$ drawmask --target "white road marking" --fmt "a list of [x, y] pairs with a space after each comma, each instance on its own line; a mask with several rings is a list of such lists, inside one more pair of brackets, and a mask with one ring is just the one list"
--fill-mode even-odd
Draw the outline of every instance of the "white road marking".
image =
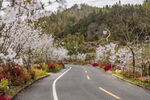
[[87, 71], [84, 72], [87, 74]]
[[70, 70], [71, 70], [72, 67], [71, 67], [67, 70], [56, 79], [53, 83], [52, 88], [53, 92], [53, 96], [54, 100], [58, 100], [58, 98], [56, 90], [56, 82], [64, 75]]
[[90, 80], [90, 78], [87, 74], [87, 79]]

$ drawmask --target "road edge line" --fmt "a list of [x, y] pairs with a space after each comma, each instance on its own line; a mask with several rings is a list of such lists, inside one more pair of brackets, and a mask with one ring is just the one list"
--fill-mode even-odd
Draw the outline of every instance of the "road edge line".
[[71, 67], [62, 74], [54, 80], [52, 87], [53, 94], [53, 98], [54, 100], [58, 100], [58, 98], [56, 90], [56, 82], [69, 71], [70, 71], [72, 67]]

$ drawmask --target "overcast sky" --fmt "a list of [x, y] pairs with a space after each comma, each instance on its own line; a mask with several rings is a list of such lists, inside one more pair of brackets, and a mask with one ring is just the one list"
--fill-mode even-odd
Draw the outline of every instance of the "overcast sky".
[[[92, 6], [102, 7], [106, 5], [112, 5], [116, 3], [117, 2], [119, 2], [119, 0], [67, 0], [67, 6], [70, 7], [75, 4], [78, 4], [85, 3]], [[120, 0], [122, 4], [129, 4], [127, 3], [136, 4], [142, 4], [144, 0]]]
[[[75, 4], [84, 4], [82, 3], [87, 4], [93, 6], [100, 7], [104, 7], [102, 6], [117, 4], [115, 3], [119, 2], [119, 0], [66, 0], [66, 3], [65, 4], [67, 8], [69, 8]], [[53, 4], [45, 8], [48, 10], [53, 11], [51, 12], [57, 11], [57, 9], [59, 6], [60, 5], [56, 2], [55, 1], [57, 0], [50, 0], [52, 3]], [[128, 3], [133, 4], [142, 4], [144, 0], [120, 0], [121, 2], [121, 4], [130, 4]], [[42, 1], [46, 4], [48, 0], [40, 0]], [[4, 6], [7, 5], [7, 2], [3, 2], [5, 3]], [[3, 0], [6, 1], [11, 1], [9, 0]]]
[[[103, 7], [107, 5], [112, 5], [117, 3], [118, 2], [120, 1], [118, 0], [66, 0], [66, 4], [67, 8], [69, 8], [75, 4], [83, 4], [81, 3], [87, 4], [93, 6], [99, 7]], [[142, 4], [144, 0], [120, 0], [121, 2], [121, 4], [130, 4], [128, 3], [133, 4]], [[49, 7], [45, 8], [52, 11], [56, 11], [58, 6], [59, 6], [58, 3], [55, 2], [54, 4]], [[41, 0], [45, 2], [48, 0]], [[50, 1], [54, 1], [56, 0], [52, 0]]]

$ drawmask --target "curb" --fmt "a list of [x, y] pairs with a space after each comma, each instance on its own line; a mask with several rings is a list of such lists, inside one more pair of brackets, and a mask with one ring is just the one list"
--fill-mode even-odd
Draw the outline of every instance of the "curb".
[[39, 78], [40, 79], [35, 80], [28, 85], [20, 89], [12, 98], [12, 100], [14, 100], [15, 97], [21, 92], [25, 89], [29, 87], [38, 81], [47, 77], [53, 74], [48, 74], [44, 76]]
[[[136, 86], [149, 90], [150, 90], [150, 87], [145, 87], [141, 85], [131, 82], [122, 78], [121, 78], [118, 76], [112, 73], [105, 72], [103, 69], [98, 67], [98, 69], [102, 70], [103, 71], [108, 74], [112, 75], [112, 76], [116, 77], [116, 78], [129, 83]], [[96, 68], [97, 68], [97, 67], [96, 66]]]
[[131, 82], [122, 78], [121, 78], [118, 76], [114, 74], [111, 74], [111, 75], [116, 77], [117, 78], [121, 80], [129, 83], [137, 86], [145, 89], [150, 90], [150, 87], [145, 87], [141, 85]]

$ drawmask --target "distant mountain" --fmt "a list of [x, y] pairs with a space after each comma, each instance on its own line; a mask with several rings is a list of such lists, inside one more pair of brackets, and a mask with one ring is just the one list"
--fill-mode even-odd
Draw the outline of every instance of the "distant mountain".
[[[87, 49], [91, 47], [88, 44], [89, 41], [89, 44], [94, 45], [98, 43], [106, 42], [106, 37], [108, 36], [108, 32], [110, 34], [109, 41], [116, 41], [124, 45], [126, 41], [131, 42], [133, 42], [136, 36], [142, 42], [145, 36], [150, 36], [150, 24], [149, 26], [150, 18], [150, 2], [145, 1], [143, 5], [124, 5], [116, 4], [111, 7], [107, 6], [103, 8], [92, 7], [84, 4], [80, 6], [76, 5], [62, 12], [58, 12], [57, 14], [53, 14], [50, 16], [41, 18], [36, 22], [35, 23], [35, 28], [40, 27], [42, 28], [43, 32], [47, 33], [48, 34], [53, 34], [58, 41], [65, 41], [67, 46], [65, 47], [69, 48], [71, 47], [71, 48], [78, 51], [79, 50], [75, 49], [77, 45], [81, 45], [77, 47], [84, 47]], [[107, 34], [103, 34], [104, 31], [107, 31]], [[94, 47], [93, 47], [88, 51], [92, 51]], [[71, 45], [68, 43], [72, 43]], [[79, 51], [83, 51], [85, 50], [81, 50]], [[85, 41], [86, 43], [83, 42]]]
[[[40, 18], [36, 23], [35, 21], [35, 26], [37, 27], [41, 27], [45, 33], [49, 34], [53, 34], [56, 38], [61, 38], [67, 35], [68, 34], [68, 30], [70, 30], [70, 28], [76, 24], [82, 19], [83, 19], [89, 15], [89, 14], [94, 13], [98, 13], [101, 9], [96, 7], [92, 7], [84, 4], [79, 6], [79, 5], [75, 4], [77, 5], [75, 5], [68, 9], [62, 12], [59, 12], [56, 14], [53, 13], [51, 16]], [[71, 32], [70, 34], [72, 34]]]

